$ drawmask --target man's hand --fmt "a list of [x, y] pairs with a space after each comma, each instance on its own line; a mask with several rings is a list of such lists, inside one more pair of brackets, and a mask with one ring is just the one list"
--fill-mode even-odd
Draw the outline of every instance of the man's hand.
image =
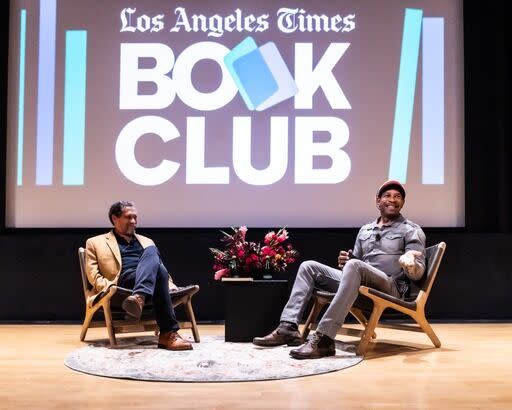
[[352, 249], [348, 250], [350, 251], [340, 251], [338, 258], [338, 265], [341, 270], [343, 267], [350, 258], [352, 254]]
[[407, 272], [412, 273], [415, 271], [416, 267], [416, 259], [415, 261], [416, 256], [421, 256], [422, 254], [421, 252], [414, 250], [410, 250], [404, 254], [399, 258], [399, 262], [402, 268], [406, 270]]

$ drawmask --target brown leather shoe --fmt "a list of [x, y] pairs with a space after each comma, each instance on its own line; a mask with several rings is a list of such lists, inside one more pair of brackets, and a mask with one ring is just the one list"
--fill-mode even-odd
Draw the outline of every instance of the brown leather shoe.
[[122, 304], [122, 308], [131, 316], [137, 319], [141, 318], [143, 308], [145, 303], [145, 296], [138, 294], [133, 295], [129, 296], [124, 300]]
[[170, 331], [159, 335], [158, 348], [177, 351], [186, 350], [192, 350], [193, 348], [190, 342], [185, 340], [181, 337], [177, 331]]
[[281, 322], [279, 326], [272, 332], [270, 334], [263, 337], [255, 337], [253, 340], [253, 344], [264, 347], [270, 347], [283, 345], [285, 344], [289, 346], [298, 346], [302, 344], [303, 340], [298, 330], [297, 326], [290, 323], [285, 322]]
[[297, 349], [290, 350], [290, 356], [297, 359], [315, 359], [335, 355], [335, 345], [334, 340], [329, 337], [318, 332], [316, 332], [309, 340]]

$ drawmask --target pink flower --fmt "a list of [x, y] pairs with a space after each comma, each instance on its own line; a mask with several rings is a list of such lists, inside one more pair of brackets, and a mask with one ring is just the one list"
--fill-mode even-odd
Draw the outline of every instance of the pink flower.
[[219, 280], [223, 277], [228, 277], [230, 273], [230, 270], [226, 268], [222, 269], [221, 269], [215, 272], [214, 277], [215, 280]]
[[264, 243], [267, 244], [269, 244], [272, 240], [276, 239], [276, 235], [274, 231], [272, 231], [267, 233], [264, 239]]
[[282, 229], [282, 230], [281, 234], [277, 237], [277, 241], [280, 243], [286, 241], [284, 240], [288, 239], [288, 231], [287, 233], [286, 229]]
[[240, 234], [241, 232], [242, 240], [245, 240], [246, 233], [248, 229], [246, 226], [241, 226], [239, 229]]

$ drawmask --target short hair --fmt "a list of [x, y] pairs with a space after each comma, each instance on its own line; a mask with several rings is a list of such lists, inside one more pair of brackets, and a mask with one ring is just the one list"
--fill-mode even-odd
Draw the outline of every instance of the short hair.
[[117, 201], [110, 206], [109, 212], [108, 214], [110, 222], [114, 225], [112, 218], [113, 215], [117, 217], [121, 216], [125, 208], [135, 206], [135, 204], [131, 201]]

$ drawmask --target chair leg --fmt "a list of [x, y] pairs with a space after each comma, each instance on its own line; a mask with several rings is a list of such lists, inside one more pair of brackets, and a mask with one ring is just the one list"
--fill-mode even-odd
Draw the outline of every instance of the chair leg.
[[80, 337], [80, 341], [84, 341], [89, 327], [92, 320], [94, 314], [95, 313], [88, 309], [86, 309], [86, 313], [84, 321], [82, 327]]
[[436, 348], [439, 348], [441, 345], [441, 343], [434, 331], [424, 316], [423, 315], [419, 317], [414, 317], [414, 318], [418, 324], [428, 336]]
[[199, 333], [196, 322], [195, 317], [192, 306], [191, 299], [190, 297], [185, 304], [185, 308], [188, 318], [191, 323], [193, 336], [196, 343], [200, 343], [200, 338]]
[[351, 314], [357, 319], [359, 323], [365, 327], [367, 327], [366, 326], [368, 322], [367, 318], [364, 315], [360, 309], [353, 307], [352, 307], [350, 311]]
[[302, 337], [305, 341], [309, 334], [311, 329], [310, 330], [311, 325], [315, 322], [319, 315], [325, 303], [323, 303], [316, 298], [314, 302], [314, 304], [306, 321], [302, 334]]
[[384, 308], [378, 305], [374, 305], [371, 315], [367, 324], [357, 348], [357, 354], [363, 357], [370, 343], [376, 327], [383, 312]]
[[115, 333], [113, 325], [112, 316], [110, 308], [110, 306], [104, 305], [103, 304], [103, 309], [105, 318], [106, 326], [108, 331], [110, 344], [112, 348], [113, 347], [117, 345], [116, 340]]
[[[353, 307], [350, 311], [350, 312], [359, 322], [362, 325], [366, 328], [367, 324], [368, 324], [368, 320], [365, 316], [361, 309]], [[373, 332], [372, 337], [372, 339], [376, 339], [377, 336], [375, 332]]]

